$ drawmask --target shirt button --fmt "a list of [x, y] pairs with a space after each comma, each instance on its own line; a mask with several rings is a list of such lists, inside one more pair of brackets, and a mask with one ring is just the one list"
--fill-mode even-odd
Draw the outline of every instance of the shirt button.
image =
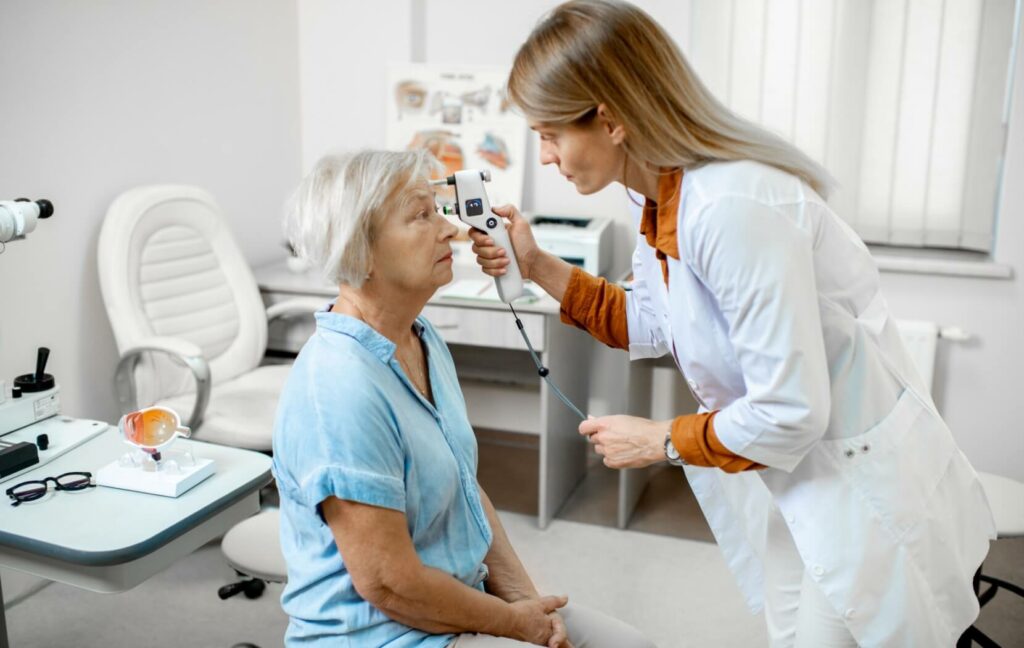
[[855, 456], [856, 452], [852, 449], [847, 449], [844, 453], [844, 455], [848, 458], [852, 458]]
[[855, 615], [856, 612], [854, 608], [848, 608], [844, 613], [844, 617], [847, 619], [852, 619]]
[[687, 382], [690, 387], [690, 388], [695, 390], [697, 388], [697, 384], [695, 380], [691, 378], [687, 380]]
[[817, 565], [813, 567], [813, 572], [815, 576], [820, 576], [824, 575], [825, 571], [823, 567], [821, 565]]

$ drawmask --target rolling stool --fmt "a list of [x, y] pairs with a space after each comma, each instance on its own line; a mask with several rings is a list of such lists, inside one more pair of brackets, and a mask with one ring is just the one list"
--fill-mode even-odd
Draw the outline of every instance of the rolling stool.
[[[992, 510], [997, 532], [997, 539], [1024, 537], [1024, 483], [1008, 478], [988, 473], [978, 472], [979, 477]], [[974, 587], [981, 606], [985, 605], [995, 596], [1000, 588], [1024, 598], [1024, 587], [983, 574], [980, 567], [974, 578]], [[974, 641], [986, 648], [998, 648], [999, 644], [972, 625], [962, 636], [957, 644], [957, 648], [968, 648]], [[990, 585], [984, 592], [980, 591], [981, 582]]]
[[217, 595], [223, 600], [242, 592], [247, 598], [254, 599], [259, 598], [264, 591], [266, 582], [283, 583], [287, 581], [287, 570], [285, 561], [280, 549], [279, 532], [280, 514], [277, 508], [265, 510], [237, 524], [226, 533], [221, 544], [221, 549], [227, 561], [236, 572], [245, 578], [241, 581], [220, 587]]

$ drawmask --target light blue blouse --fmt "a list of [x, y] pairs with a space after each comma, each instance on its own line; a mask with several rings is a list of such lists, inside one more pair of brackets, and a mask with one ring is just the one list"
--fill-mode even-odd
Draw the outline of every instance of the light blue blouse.
[[424, 564], [442, 570], [469, 586], [482, 589], [486, 571], [483, 562], [493, 536], [483, 508], [476, 479], [477, 447], [450, 353], [435, 329], [421, 317], [414, 326], [424, 343], [435, 406], [421, 396], [405, 374], [394, 354], [395, 344], [358, 319], [326, 311], [316, 313], [316, 331], [297, 357], [280, 399], [273, 437], [273, 466], [281, 501], [281, 544], [288, 568], [288, 581], [282, 596], [282, 607], [291, 618], [285, 637], [287, 646], [385, 646], [392, 648], [445, 646], [454, 639], [451, 634], [432, 635], [393, 621], [358, 595], [330, 530], [320, 514], [319, 504], [330, 496], [404, 512], [416, 552]]

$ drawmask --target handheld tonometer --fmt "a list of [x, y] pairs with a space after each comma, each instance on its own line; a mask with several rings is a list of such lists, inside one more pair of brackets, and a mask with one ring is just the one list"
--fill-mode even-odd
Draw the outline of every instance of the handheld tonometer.
[[[505, 225], [492, 211], [483, 183], [491, 178], [490, 171], [460, 170], [444, 179], [434, 181], [430, 184], [439, 185], [446, 184], [455, 186], [456, 198], [453, 211], [463, 223], [487, 233], [495, 242], [497, 246], [505, 250], [506, 257], [510, 260], [506, 274], [495, 279], [498, 295], [503, 303], [510, 303], [523, 294], [523, 280]], [[451, 207], [445, 205], [445, 213], [450, 214]]]
[[504, 275], [495, 278], [499, 298], [509, 305], [517, 326], [540, 376], [545, 381], [560, 400], [583, 420], [587, 417], [561, 391], [549, 377], [549, 369], [542, 364], [527, 335], [523, 324], [511, 302], [523, 294], [523, 280], [506, 227], [502, 219], [493, 214], [483, 183], [490, 181], [490, 171], [461, 170], [443, 179], [432, 181], [431, 185], [451, 185], [455, 187], [456, 199], [455, 205], [445, 205], [443, 210], [446, 215], [457, 215], [460, 220], [470, 226], [487, 233], [498, 247], [502, 248], [510, 262]]

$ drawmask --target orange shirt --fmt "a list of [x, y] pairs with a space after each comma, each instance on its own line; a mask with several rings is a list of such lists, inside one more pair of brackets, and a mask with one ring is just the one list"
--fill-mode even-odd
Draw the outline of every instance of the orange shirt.
[[[601, 278], [590, 275], [578, 268], [574, 268], [560, 308], [561, 320], [589, 332], [595, 338], [613, 348], [629, 349], [625, 291]], [[727, 472], [738, 472], [763, 466], [733, 453], [720, 442], [714, 430], [713, 421], [716, 412], [699, 414], [682, 415], [673, 420], [671, 427], [672, 442], [682, 458], [691, 465], [719, 468]], [[659, 177], [658, 201], [646, 200], [642, 213], [640, 233], [655, 251], [656, 258], [661, 262], [663, 277], [668, 283], [668, 270], [667, 257], [678, 259], [677, 219], [683, 171], [676, 170]]]

